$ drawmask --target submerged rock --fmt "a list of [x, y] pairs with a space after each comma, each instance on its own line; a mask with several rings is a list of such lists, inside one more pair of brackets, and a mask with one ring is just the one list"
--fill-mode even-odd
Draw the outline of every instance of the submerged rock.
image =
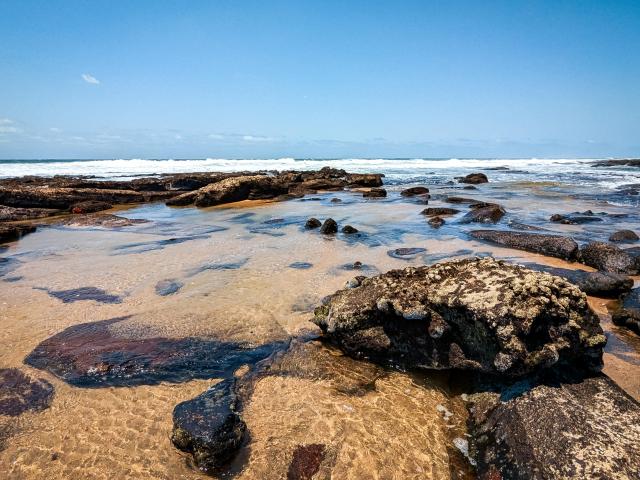
[[110, 294], [102, 289], [94, 287], [81, 287], [76, 289], [60, 290], [59, 291], [37, 288], [40, 290], [44, 290], [51, 296], [60, 300], [64, 303], [74, 303], [80, 301], [94, 301], [107, 304], [117, 304], [122, 303], [122, 297], [116, 295]]
[[368, 357], [376, 360], [397, 362], [408, 367], [467, 369], [510, 376], [521, 376], [559, 364], [571, 363], [582, 368], [597, 370], [602, 367], [602, 349], [606, 341], [597, 317], [588, 307], [585, 294], [564, 279], [486, 258], [443, 263], [432, 266], [393, 270], [380, 276], [359, 279], [358, 285], [335, 293], [316, 309], [314, 321], [323, 331], [326, 339], [352, 355]]
[[47, 381], [43, 379], [33, 379], [18, 369], [16, 368], [2, 368], [0, 371], [0, 415], [13, 416], [18, 416], [27, 411], [41, 411], [49, 407], [54, 396], [54, 387]]
[[397, 258], [406, 260], [415, 258], [419, 255], [427, 251], [425, 248], [419, 247], [404, 247], [395, 249], [387, 251], [387, 254], [393, 258]]
[[581, 213], [577, 212], [570, 214], [563, 215], [559, 214], [555, 214], [551, 216], [549, 220], [554, 223], [569, 224], [583, 224], [588, 223], [601, 222], [602, 218], [598, 217], [591, 211]]
[[488, 241], [498, 245], [564, 259], [569, 260], [575, 259], [578, 253], [578, 244], [572, 239], [564, 236], [540, 234], [524, 232], [518, 232], [491, 230], [477, 230], [470, 232], [470, 237], [480, 240]]
[[477, 200], [468, 198], [452, 196], [451, 197], [447, 197], [443, 200], [448, 203], [459, 204], [474, 204], [478, 202]]
[[435, 216], [430, 218], [427, 223], [432, 227], [437, 229], [438, 228], [445, 224], [445, 220], [439, 216]]
[[489, 182], [487, 176], [483, 173], [472, 173], [467, 175], [464, 177], [458, 179], [459, 183], [474, 184], [478, 184], [485, 183]]
[[580, 249], [580, 258], [582, 263], [602, 271], [615, 273], [635, 275], [639, 273], [639, 268], [638, 261], [628, 253], [614, 245], [602, 242], [591, 242]]
[[183, 283], [177, 280], [172, 280], [162, 280], [157, 283], [155, 287], [155, 292], [160, 296], [168, 296], [178, 292], [184, 285]]
[[482, 223], [496, 223], [507, 213], [502, 206], [495, 204], [489, 204], [487, 205], [481, 205], [475, 208], [474, 208], [460, 219], [460, 223], [469, 223], [473, 222]]
[[282, 342], [253, 347], [244, 344], [203, 338], [168, 338], [164, 337], [136, 338], [121, 337], [114, 334], [111, 329], [127, 317], [123, 317], [72, 326], [42, 342], [25, 358], [25, 364], [49, 372], [71, 385], [85, 387], [127, 386], [156, 384], [162, 381], [179, 382], [200, 378], [211, 378], [228, 374], [242, 364], [255, 362], [268, 356], [276, 349], [282, 347]]
[[363, 197], [366, 198], [382, 198], [387, 196], [387, 192], [385, 189], [381, 188], [371, 188], [370, 190], [363, 193]]
[[32, 233], [36, 230], [36, 227], [32, 225], [26, 225], [18, 224], [14, 225], [10, 224], [0, 224], [0, 243], [18, 240], [25, 235]]
[[235, 454], [242, 444], [246, 426], [237, 412], [238, 402], [234, 388], [235, 380], [229, 379], [217, 384], [193, 399], [178, 404], [173, 410], [173, 430], [171, 436], [172, 443], [179, 449], [192, 454], [195, 463], [199, 469], [207, 473], [213, 473], [228, 462]]
[[406, 197], [419, 196], [423, 196], [429, 194], [429, 189], [425, 187], [419, 186], [415, 187], [412, 187], [405, 189], [400, 192], [400, 195]]
[[633, 286], [633, 280], [627, 276], [613, 273], [603, 272], [590, 272], [582, 270], [578, 270], [550, 267], [545, 265], [535, 264], [526, 264], [527, 267], [537, 271], [542, 271], [565, 279], [579, 288], [588, 295], [609, 298], [617, 298], [622, 294], [630, 291]]
[[549, 381], [537, 384], [527, 381], [520, 382], [500, 393], [473, 394], [469, 422], [479, 478], [483, 480], [506, 479], [593, 479], [609, 480], [638, 478], [640, 469], [640, 405], [605, 375], [561, 382]]
[[452, 208], [444, 207], [430, 207], [425, 209], [420, 212], [422, 215], [429, 216], [456, 215], [454, 214], [460, 213], [460, 210]]
[[325, 234], [333, 234], [337, 233], [338, 229], [338, 226], [336, 222], [331, 218], [329, 218], [325, 220], [320, 229], [320, 233]]
[[300, 445], [294, 450], [292, 459], [287, 472], [287, 480], [311, 480], [315, 474], [319, 471], [321, 463], [324, 460], [326, 447], [322, 444], [311, 444], [309, 445]]
[[307, 220], [305, 224], [305, 228], [308, 229], [313, 229], [318, 228], [323, 224], [316, 218], [311, 217]]
[[148, 223], [148, 220], [142, 219], [132, 219], [110, 214], [93, 213], [95, 214], [75, 215], [58, 221], [55, 225], [60, 225], [78, 227], [91, 227], [114, 228], [120, 228], [132, 226], [144, 223]]
[[640, 336], [640, 288], [636, 288], [623, 298], [620, 308], [613, 312], [612, 319], [614, 324], [628, 328]]
[[609, 241], [614, 242], [637, 242], [640, 238], [636, 233], [631, 230], [622, 230], [612, 233], [609, 238]]

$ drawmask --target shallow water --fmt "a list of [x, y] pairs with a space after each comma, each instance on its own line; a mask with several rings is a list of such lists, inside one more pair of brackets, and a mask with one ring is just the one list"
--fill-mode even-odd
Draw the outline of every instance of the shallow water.
[[[50, 408], [13, 417], [0, 416], [0, 436], [5, 438], [0, 455], [0, 469], [9, 478], [195, 478], [203, 476], [169, 442], [173, 406], [196, 396], [224, 375], [201, 371], [196, 361], [178, 377], [154, 377], [150, 371], [127, 375], [119, 383], [74, 387], [47, 371], [24, 365], [23, 360], [42, 342], [70, 328], [90, 322], [126, 317], [108, 325], [101, 334], [111, 338], [168, 344], [186, 339], [236, 345], [256, 353], [264, 345], [283, 350], [293, 337], [295, 345], [319, 333], [310, 320], [312, 309], [356, 274], [371, 275], [393, 269], [473, 255], [491, 255], [517, 262], [533, 262], [570, 268], [577, 267], [560, 260], [492, 246], [468, 239], [465, 232], [486, 226], [457, 223], [461, 215], [446, 218], [445, 226], [434, 231], [419, 212], [426, 206], [418, 199], [401, 198], [399, 185], [391, 185], [387, 199], [364, 200], [359, 192], [325, 193], [283, 203], [255, 202], [206, 209], [172, 208], [156, 203], [112, 212], [150, 222], [117, 229], [59, 226], [44, 227], [1, 252], [0, 277], [0, 368], [16, 367], [56, 387]], [[286, 478], [295, 455], [314, 450], [321, 458], [316, 478], [469, 478], [469, 469], [453, 442], [464, 438], [464, 411], [449, 395], [442, 375], [416, 375], [389, 370], [349, 359], [313, 341], [284, 354], [291, 373], [258, 378], [243, 415], [252, 437], [230, 469], [237, 478]], [[448, 194], [498, 202], [509, 212], [496, 228], [507, 228], [511, 220], [571, 235], [579, 241], [606, 239], [613, 230], [640, 226], [635, 202], [606, 202], [611, 192], [567, 183], [540, 183], [514, 178], [519, 175], [488, 171], [493, 182], [469, 191], [437, 179], [430, 184], [432, 198], [428, 206], [452, 206], [465, 212], [468, 206], [445, 203]], [[611, 325], [602, 299], [590, 299], [610, 337], [604, 370], [632, 395], [640, 399], [640, 346], [632, 336]], [[302, 227], [309, 216], [335, 219], [341, 227], [350, 223], [361, 233], [328, 237]], [[597, 224], [563, 225], [547, 222], [550, 214], [589, 210], [627, 216], [606, 216]], [[387, 252], [406, 247], [426, 249], [409, 257], [392, 256]], [[242, 356], [224, 368], [226, 376], [248, 359]], [[157, 292], [157, 285], [181, 285], [163, 296]], [[351, 267], [357, 260], [365, 265], [357, 271]]]

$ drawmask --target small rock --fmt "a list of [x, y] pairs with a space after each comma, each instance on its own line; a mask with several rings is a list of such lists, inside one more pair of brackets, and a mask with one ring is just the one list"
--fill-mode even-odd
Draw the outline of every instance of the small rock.
[[331, 203], [342, 203], [342, 200], [339, 198], [335, 197], [331, 199]]
[[624, 297], [620, 308], [612, 314], [612, 320], [614, 324], [628, 328], [640, 336], [640, 288], [636, 288], [629, 293], [628, 295]]
[[436, 217], [431, 217], [428, 221], [428, 223], [431, 227], [436, 228], [440, 228], [444, 223], [445, 225], [445, 220], [438, 216], [434, 216]]
[[614, 242], [636, 242], [640, 239], [636, 233], [630, 230], [621, 230], [610, 234], [609, 241]]
[[110, 203], [99, 201], [94, 201], [91, 200], [87, 201], [76, 203], [71, 206], [69, 210], [71, 214], [84, 214], [93, 213], [110, 209], [113, 207]]
[[431, 207], [424, 209], [421, 213], [422, 215], [429, 216], [456, 215], [454, 214], [460, 213], [460, 210], [452, 208], [444, 207]]
[[623, 250], [614, 245], [602, 242], [591, 242], [580, 249], [580, 255], [582, 263], [602, 271], [616, 273], [633, 275], [638, 274], [639, 268], [638, 264], [635, 258]]
[[155, 289], [156, 293], [160, 296], [166, 296], [171, 295], [179, 291], [184, 285], [182, 282], [175, 280], [161, 280], [156, 284]]
[[506, 211], [500, 205], [494, 204], [487, 205], [481, 205], [473, 209], [464, 216], [460, 221], [462, 223], [469, 223], [473, 222], [482, 223], [496, 223], [505, 215]]
[[422, 195], [426, 195], [429, 193], [429, 189], [425, 187], [419, 186], [417, 187], [413, 187], [405, 189], [400, 192], [401, 196], [409, 197], [413, 196]]
[[355, 228], [350, 225], [346, 225], [341, 229], [342, 233], [349, 234], [353, 234], [358, 233], [358, 229]]
[[387, 192], [385, 189], [381, 188], [372, 188], [368, 191], [363, 193], [363, 197], [366, 198], [382, 198], [387, 196]]
[[325, 220], [320, 229], [321, 234], [333, 234], [337, 233], [338, 229], [338, 226], [336, 222], [331, 218], [329, 218]]
[[318, 228], [323, 224], [316, 218], [311, 217], [307, 220], [305, 224], [305, 228], [308, 229], [313, 229]]
[[388, 255], [394, 258], [405, 259], [409, 259], [414, 258], [418, 255], [427, 251], [425, 248], [417, 247], [405, 247], [403, 248], [399, 248], [387, 251]]
[[476, 184], [486, 183], [489, 181], [488, 180], [487, 176], [483, 173], [473, 173], [459, 179], [459, 183]]

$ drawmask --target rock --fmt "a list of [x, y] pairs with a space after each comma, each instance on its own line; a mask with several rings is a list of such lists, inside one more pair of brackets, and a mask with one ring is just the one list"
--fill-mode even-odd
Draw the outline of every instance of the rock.
[[320, 229], [320, 233], [325, 234], [333, 234], [337, 233], [338, 229], [338, 226], [336, 222], [331, 218], [329, 218], [325, 220]]
[[508, 224], [509, 227], [516, 230], [529, 231], [546, 231], [546, 229], [536, 226], [534, 226], [515, 221], [510, 221]]
[[42, 218], [52, 216], [60, 213], [60, 211], [55, 209], [31, 208], [20, 208], [4, 206], [0, 205], [0, 222], [13, 221], [21, 221]]
[[205, 207], [244, 200], [269, 199], [288, 192], [288, 187], [276, 178], [264, 175], [252, 175], [250, 176], [244, 176], [228, 178], [206, 186], [196, 191], [196, 195], [193, 203], [198, 207]]
[[371, 188], [370, 190], [363, 193], [363, 197], [366, 198], [382, 198], [387, 196], [387, 193], [385, 189], [381, 188]]
[[316, 218], [311, 217], [307, 220], [305, 224], [305, 228], [308, 229], [313, 229], [318, 228], [323, 224]]
[[542, 271], [565, 279], [579, 288], [588, 295], [607, 298], [617, 298], [622, 294], [630, 291], [633, 286], [633, 280], [627, 276], [613, 273], [601, 272], [590, 272], [582, 270], [576, 270], [552, 267], [538, 264], [526, 264], [527, 267], [537, 271]]
[[400, 192], [401, 196], [409, 197], [418, 195], [422, 196], [423, 195], [428, 195], [429, 193], [429, 189], [425, 187], [417, 186], [418, 187], [413, 187], [405, 189]]
[[582, 263], [602, 271], [616, 273], [635, 275], [639, 272], [638, 262], [633, 257], [623, 250], [614, 245], [602, 242], [591, 242], [580, 249], [580, 258]]
[[0, 243], [2, 243], [17, 240], [23, 236], [27, 234], [32, 233], [36, 230], [36, 227], [32, 225], [16, 224], [0, 224]]
[[379, 276], [361, 279], [358, 286], [336, 292], [315, 310], [314, 322], [322, 329], [325, 339], [351, 355], [400, 364], [408, 368], [465, 369], [511, 377], [527, 375], [557, 365], [565, 365], [597, 371], [602, 367], [602, 350], [606, 341], [597, 316], [588, 306], [585, 295], [575, 286], [560, 278], [489, 258], [440, 263], [430, 267], [413, 267], [391, 271]]
[[75, 214], [84, 214], [93, 213], [105, 210], [111, 209], [112, 205], [106, 202], [96, 201], [85, 201], [74, 204], [70, 208], [70, 213]]
[[524, 232], [517, 232], [490, 230], [476, 230], [470, 232], [470, 236], [475, 239], [487, 241], [502, 246], [569, 260], [575, 259], [578, 252], [578, 244], [572, 239], [564, 236], [540, 234]]
[[629, 294], [624, 297], [620, 308], [615, 311], [612, 316], [612, 320], [614, 324], [628, 328], [640, 336], [640, 288], [632, 289]]
[[311, 444], [309, 445], [300, 445], [294, 450], [292, 459], [287, 472], [287, 480], [312, 480], [313, 476], [319, 471], [321, 464], [325, 457], [325, 445], [321, 444]]
[[112, 304], [118, 304], [122, 303], [122, 297], [111, 294], [99, 288], [93, 287], [82, 287], [80, 288], [56, 291], [47, 289], [40, 289], [48, 292], [47, 293], [51, 296], [60, 300], [64, 303], [74, 303], [80, 301], [95, 301], [99, 303]]
[[640, 238], [636, 233], [630, 230], [621, 230], [610, 234], [609, 241], [614, 242], [637, 242]]
[[358, 229], [355, 228], [350, 225], [345, 225], [341, 230], [342, 233], [347, 234], [353, 234], [358, 233]]
[[505, 215], [506, 211], [500, 205], [494, 204], [484, 205], [474, 208], [460, 219], [460, 223], [469, 223], [473, 222], [484, 223], [496, 223]]
[[459, 179], [459, 183], [474, 184], [488, 183], [488, 179], [486, 175], [483, 173], [471, 173], [473, 174], [466, 175], [466, 176]]
[[349, 187], [379, 187], [383, 185], [382, 179], [384, 176], [384, 174], [347, 174], [346, 179]]
[[555, 223], [568, 224], [581, 224], [597, 222], [601, 222], [602, 218], [594, 216], [593, 212], [589, 211], [581, 213], [577, 212], [571, 214], [563, 215], [559, 214], [555, 214], [550, 217], [550, 221]]
[[387, 254], [393, 258], [403, 259], [406, 260], [416, 258], [420, 254], [426, 252], [426, 248], [416, 247], [402, 247], [404, 248], [399, 248], [387, 251]]
[[422, 215], [429, 216], [433, 216], [454, 215], [461, 212], [460, 210], [452, 208], [444, 207], [430, 207], [425, 209], [420, 212]]
[[290, 264], [289, 265], [290, 268], [304, 270], [309, 269], [313, 267], [313, 264], [309, 262], [294, 262]]
[[120, 228], [132, 226], [148, 222], [148, 220], [142, 219], [132, 219], [110, 214], [95, 213], [97, 214], [76, 215], [56, 221], [55, 225], [60, 225], [76, 227], [90, 227], [113, 228]]
[[44, 410], [49, 407], [54, 396], [54, 387], [47, 381], [43, 379], [33, 379], [18, 369], [16, 368], [0, 368], [0, 415], [13, 416], [18, 416], [27, 411], [32, 411], [36, 412]]
[[333, 203], [342, 203], [342, 200], [339, 198], [335, 197], [333, 198], [332, 198], [330, 202]]
[[172, 443], [179, 449], [192, 454], [196, 465], [201, 470], [207, 473], [213, 473], [228, 462], [235, 454], [242, 444], [246, 426], [237, 412], [238, 403], [234, 388], [235, 380], [229, 379], [219, 383], [195, 398], [178, 404], [173, 410], [173, 430], [171, 436]]
[[289, 187], [289, 193], [315, 193], [319, 191], [342, 191], [347, 184], [346, 180], [331, 178], [316, 178], [297, 183]]
[[112, 329], [128, 317], [122, 317], [107, 320], [75, 325], [41, 342], [24, 360], [25, 364], [49, 372], [69, 384], [81, 387], [97, 387], [151, 385], [164, 381], [177, 383], [195, 379], [207, 379], [229, 374], [241, 365], [263, 359], [284, 345], [282, 341], [255, 347], [239, 343], [218, 341], [213, 339], [187, 337], [183, 338], [151, 337], [131, 338], [114, 334]]
[[437, 229], [438, 228], [445, 224], [445, 220], [438, 216], [434, 216], [436, 217], [432, 217], [428, 220], [428, 224], [432, 227]]
[[178, 292], [184, 285], [183, 283], [177, 280], [161, 280], [156, 284], [155, 289], [156, 294], [160, 296], [168, 296]]
[[598, 161], [591, 164], [594, 166], [597, 167], [604, 167], [623, 166], [640, 167], [640, 159], [613, 159], [609, 160]]
[[519, 382], [501, 393], [485, 393], [472, 395], [469, 422], [473, 449], [476, 453], [478, 476], [481, 480], [514, 479], [588, 479], [608, 480], [637, 478], [640, 471], [640, 405], [605, 375], [563, 382], [549, 380], [538, 384], [528, 381]]
[[478, 202], [477, 200], [468, 198], [451, 196], [452, 197], [447, 197], [443, 200], [448, 203], [461, 204], [474, 204]]

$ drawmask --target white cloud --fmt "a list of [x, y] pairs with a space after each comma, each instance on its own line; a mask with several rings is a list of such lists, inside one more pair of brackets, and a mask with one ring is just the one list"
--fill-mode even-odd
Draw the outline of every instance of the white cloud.
[[50, 131], [54, 133], [61, 133], [62, 131], [62, 129], [56, 127], [53, 127], [49, 128]]
[[100, 84], [100, 81], [90, 74], [84, 73], [81, 76], [85, 82], [89, 83], [90, 84]]
[[225, 139], [225, 135], [219, 134], [210, 134], [209, 133], [208, 138], [217, 140], [221, 140]]
[[7, 118], [0, 118], [0, 125], [10, 125], [14, 123], [11, 119]]
[[243, 135], [242, 138], [244, 141], [253, 142], [266, 142], [271, 141], [274, 139], [270, 137], [261, 136], [249, 135]]
[[19, 133], [21, 130], [16, 127], [10, 126], [0, 126], [0, 133]]

